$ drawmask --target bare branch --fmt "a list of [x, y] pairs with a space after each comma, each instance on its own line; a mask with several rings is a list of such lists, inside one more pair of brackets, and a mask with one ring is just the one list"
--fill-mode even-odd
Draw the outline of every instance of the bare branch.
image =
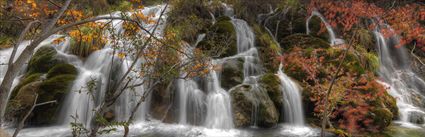
[[46, 32], [42, 34], [48, 33], [52, 28], [53, 28], [56, 23], [64, 13], [67, 9], [69, 6], [71, 2], [71, 0], [67, 0], [65, 3], [65, 4], [57, 14], [53, 20], [51, 21], [50, 22], [46, 27], [44, 30]]
[[54, 103], [56, 103], [56, 100], [52, 101], [50, 101], [42, 103], [36, 104], [36, 103], [38, 100], [38, 95], [36, 92], [33, 104], [31, 108], [26, 114], [20, 122], [18, 126], [15, 130], [13, 136], [14, 137], [16, 137], [19, 133], [19, 132], [24, 126], [26, 120], [34, 109], [35, 107], [49, 104]]

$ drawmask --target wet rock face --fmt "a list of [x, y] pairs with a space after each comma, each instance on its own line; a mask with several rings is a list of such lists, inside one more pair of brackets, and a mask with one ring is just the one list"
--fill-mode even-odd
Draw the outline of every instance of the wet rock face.
[[221, 17], [217, 19], [217, 23], [211, 26], [208, 30], [204, 39], [204, 40], [200, 41], [197, 47], [203, 50], [205, 54], [209, 55], [214, 58], [221, 58], [230, 56], [238, 54], [237, 53], [236, 36], [236, 32], [234, 27], [229, 17]]
[[222, 70], [223, 68], [221, 75], [221, 85], [224, 89], [228, 90], [233, 87], [242, 83], [243, 83], [244, 78], [243, 65], [244, 64], [243, 59], [232, 59], [225, 61], [222, 65]]
[[234, 120], [236, 127], [242, 127], [255, 126], [267, 128], [275, 126], [278, 122], [279, 116], [278, 112], [272, 101], [267, 94], [265, 90], [259, 87], [255, 87], [252, 85], [242, 84], [235, 87], [230, 90], [230, 95], [231, 95]]
[[409, 114], [410, 118], [409, 116], [409, 121], [416, 124], [425, 124], [425, 115], [424, 113], [416, 112], [412, 112]]
[[[283, 107], [284, 99], [280, 81], [278, 77], [275, 74], [271, 73], [267, 73], [260, 77], [259, 83], [262, 88], [264, 88], [271, 100], [274, 104], [277, 110], [282, 117], [283, 111]], [[281, 121], [283, 121], [283, 119], [278, 119]]]
[[151, 108], [150, 113], [153, 118], [160, 120], [162, 120], [167, 123], [175, 122], [177, 117], [176, 117], [171, 114], [173, 113], [169, 113], [169, 109], [173, 102], [174, 92], [176, 89], [174, 82], [165, 82], [163, 83], [157, 85], [159, 86], [155, 86], [152, 92], [152, 97]]
[[37, 95], [36, 103], [41, 103], [51, 101], [56, 101], [56, 103], [39, 106], [35, 108], [30, 116], [27, 120], [31, 125], [44, 125], [56, 122], [56, 115], [60, 108], [59, 104], [63, 102], [67, 93], [69, 92], [70, 88], [78, 73], [77, 69], [73, 65], [67, 64], [57, 58], [57, 52], [53, 47], [45, 46], [38, 49], [34, 55], [30, 60], [28, 67], [28, 71], [17, 86], [13, 90], [7, 109], [8, 115], [8, 119], [15, 119], [19, 120], [26, 114], [30, 107], [34, 104]]

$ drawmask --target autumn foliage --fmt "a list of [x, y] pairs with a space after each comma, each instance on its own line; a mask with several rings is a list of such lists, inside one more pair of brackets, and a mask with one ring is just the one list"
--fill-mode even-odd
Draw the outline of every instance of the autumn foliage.
[[[308, 7], [308, 12], [310, 13], [315, 10], [321, 12], [334, 28], [341, 28], [340, 32], [345, 35], [354, 28], [367, 28], [370, 30], [375, 30], [378, 26], [386, 36], [397, 35], [401, 36], [400, 45], [414, 44], [425, 51], [425, 29], [423, 23], [425, 19], [425, 6], [414, 3], [406, 4], [401, 6], [381, 7], [380, 6], [365, 0], [346, 0], [342, 1], [328, 0], [312, 0]], [[390, 27], [384, 27], [387, 23]]]
[[[345, 129], [348, 133], [355, 134], [362, 132], [360, 131], [376, 132], [388, 126], [397, 113], [397, 108], [395, 105], [395, 100], [387, 94], [386, 89], [381, 84], [377, 82], [377, 77], [372, 73], [374, 68], [370, 68], [368, 64], [372, 62], [373, 58], [358, 58], [370, 53], [364, 53], [356, 54], [355, 51], [350, 51], [346, 58], [346, 62], [343, 63], [342, 71], [338, 77], [333, 89], [329, 97], [329, 104], [327, 109], [330, 110], [329, 118], [333, 126], [341, 129]], [[321, 48], [311, 49], [302, 49], [296, 46], [283, 56], [284, 67], [287, 74], [301, 82], [303, 87], [305, 88], [303, 93], [307, 102], [311, 102], [309, 107], [311, 112], [307, 109], [307, 113], [313, 113], [315, 117], [321, 118], [324, 112], [325, 106], [324, 104], [327, 91], [331, 83], [333, 75], [336, 71], [338, 64], [342, 57], [342, 49], [335, 49], [331, 48], [325, 49]]]

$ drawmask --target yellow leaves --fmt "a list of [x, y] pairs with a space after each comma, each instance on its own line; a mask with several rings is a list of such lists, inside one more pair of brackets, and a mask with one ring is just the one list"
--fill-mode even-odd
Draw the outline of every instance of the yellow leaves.
[[33, 0], [27, 0], [26, 3], [32, 6], [30, 7], [34, 9], [37, 8], [37, 5], [35, 1]]
[[125, 36], [128, 36], [135, 35], [138, 31], [139, 33], [140, 29], [137, 25], [137, 24], [131, 22], [125, 21], [123, 24], [123, 29], [125, 30], [124, 33]]
[[126, 55], [127, 54], [123, 52], [119, 52], [121, 53], [118, 53], [118, 57], [121, 59], [124, 59]]

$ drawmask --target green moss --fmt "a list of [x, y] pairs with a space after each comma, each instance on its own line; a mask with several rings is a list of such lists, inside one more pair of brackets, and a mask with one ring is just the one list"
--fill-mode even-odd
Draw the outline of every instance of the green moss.
[[51, 68], [55, 65], [61, 62], [55, 58], [57, 54], [57, 52], [53, 47], [49, 46], [42, 46], [44, 47], [40, 47], [30, 60], [28, 66], [28, 72], [26, 72], [30, 74], [35, 73], [46, 73]]
[[1, 35], [0, 38], [0, 50], [8, 48], [10, 48], [14, 45], [11, 44], [13, 44], [12, 42], [13, 38], [9, 36], [3, 35], [5, 36]]
[[308, 48], [316, 48], [314, 49], [320, 48], [324, 48], [326, 49], [330, 47], [329, 43], [325, 41], [324, 40], [310, 35], [302, 34], [293, 34], [282, 39], [281, 42], [281, 47], [286, 51], [288, 51], [294, 47], [298, 47], [303, 49]]
[[127, 11], [132, 8], [132, 4], [128, 1], [121, 1], [115, 9], [118, 11]]
[[183, 40], [189, 43], [194, 43], [197, 38], [197, 34], [204, 33], [207, 28], [212, 24], [210, 13], [210, 9], [204, 1], [198, 0], [174, 0], [170, 1], [170, 5], [173, 5], [168, 13], [167, 23], [166, 30], [174, 30], [181, 33], [176, 34]]
[[424, 137], [425, 135], [425, 131], [421, 128], [415, 129], [417, 128], [408, 128], [393, 124], [387, 128], [383, 131], [379, 133], [375, 134], [372, 134], [371, 137]]
[[256, 24], [253, 27], [256, 38], [256, 46], [259, 52], [259, 56], [263, 66], [266, 70], [268, 72], [273, 72], [273, 73], [277, 71], [279, 63], [277, 56], [281, 53], [281, 49], [279, 45], [273, 38], [266, 30], [262, 29], [262, 27]]
[[220, 58], [231, 56], [237, 54], [236, 35], [235, 29], [233, 25], [230, 20], [225, 20], [227, 19], [223, 17], [222, 19], [208, 29], [205, 37], [203, 41], [201, 41], [198, 45], [199, 48], [203, 50], [205, 54]]
[[271, 73], [266, 73], [268, 74], [265, 74], [261, 77], [259, 82], [261, 85], [266, 91], [268, 95], [271, 99], [275, 105], [278, 109], [282, 108], [283, 100], [283, 95], [281, 89], [281, 84], [280, 80], [275, 74]]
[[47, 76], [47, 78], [51, 78], [56, 76], [66, 74], [77, 75], [78, 73], [77, 69], [72, 65], [68, 64], [59, 64], [57, 65], [56, 65], [48, 71]]
[[14, 98], [20, 89], [24, 86], [30, 83], [41, 79], [41, 76], [44, 74], [40, 73], [36, 73], [32, 74], [27, 76], [26, 75], [24, 79], [20, 81], [18, 85], [16, 86], [15, 87], [12, 92], [11, 98]]
[[56, 96], [56, 94], [63, 94], [70, 90], [69, 89], [69, 88], [76, 77], [75, 75], [66, 74], [64, 75], [60, 75], [50, 78], [46, 80], [41, 84], [40, 89], [48, 95], [52, 96]]
[[370, 31], [366, 29], [356, 29], [351, 32], [351, 37], [353, 37], [356, 42], [363, 47], [369, 50], [374, 50], [375, 48], [375, 39], [371, 31]]
[[386, 108], [390, 110], [393, 115], [393, 119], [396, 119], [397, 118], [399, 114], [398, 107], [396, 103], [396, 99], [390, 95], [386, 92], [383, 98], [382, 99]]
[[372, 110], [370, 115], [373, 120], [374, 124], [375, 125], [376, 125], [380, 128], [384, 128], [390, 125], [392, 121], [393, 117], [393, 115], [390, 110], [389, 110], [385, 108], [377, 108]]

